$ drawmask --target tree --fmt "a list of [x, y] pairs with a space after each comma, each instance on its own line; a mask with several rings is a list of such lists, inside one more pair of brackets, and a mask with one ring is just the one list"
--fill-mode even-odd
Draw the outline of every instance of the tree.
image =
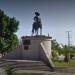
[[61, 54], [62, 51], [60, 45], [56, 40], [52, 40], [52, 54], [53, 60], [56, 60], [58, 58], [58, 54]]
[[12, 17], [12, 18], [8, 16], [4, 13], [5, 12], [0, 9], [0, 53], [3, 54], [12, 50], [17, 47], [19, 42], [18, 43], [18, 39], [15, 33], [16, 31], [17, 33], [19, 23], [20, 22], [16, 20], [15, 17]]
[[74, 46], [70, 46], [65, 45], [64, 44], [62, 49], [64, 56], [65, 54], [65, 58], [64, 61], [68, 62], [71, 58], [72, 60], [72, 58], [75, 54], [75, 47]]
[[64, 61], [67, 62], [69, 61], [70, 57], [69, 53], [70, 55], [70, 49], [67, 45], [63, 45], [62, 51], [63, 49], [63, 55], [64, 53], [65, 57]]
[[52, 40], [52, 50], [56, 50], [60, 52], [61, 48], [59, 43], [55, 40]]
[[13, 75], [14, 74], [16, 69], [15, 68], [13, 65], [10, 64], [5, 66], [5, 71], [7, 75]]

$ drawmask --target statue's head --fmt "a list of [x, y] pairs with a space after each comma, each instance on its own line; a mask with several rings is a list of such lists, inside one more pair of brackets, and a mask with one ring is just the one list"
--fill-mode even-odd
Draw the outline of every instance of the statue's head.
[[40, 16], [40, 13], [39, 12], [35, 12], [36, 17], [37, 16]]

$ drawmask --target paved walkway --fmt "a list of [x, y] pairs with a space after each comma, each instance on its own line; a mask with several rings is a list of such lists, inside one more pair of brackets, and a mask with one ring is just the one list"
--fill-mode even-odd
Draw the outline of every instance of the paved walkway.
[[6, 75], [4, 69], [2, 68], [0, 68], [0, 75]]
[[[43, 71], [30, 70], [19, 70], [15, 72], [19, 73], [42, 73], [44, 75], [75, 75], [75, 68], [64, 68], [60, 69], [60, 68], [56, 70], [54, 71], [56, 72]], [[0, 68], [0, 75], [6, 75], [3, 68]]]
[[20, 73], [42, 73], [44, 75], [75, 75], [75, 68], [73, 69], [67, 69], [67, 72], [64, 68], [64, 72], [63, 69], [54, 71], [54, 72], [45, 71], [41, 71], [31, 70], [19, 70], [15, 72]]

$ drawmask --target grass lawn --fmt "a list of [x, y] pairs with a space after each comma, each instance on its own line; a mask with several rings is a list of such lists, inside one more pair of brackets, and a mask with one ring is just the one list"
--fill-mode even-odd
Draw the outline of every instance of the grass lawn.
[[75, 67], [75, 60], [70, 60], [69, 62], [59, 61], [55, 61], [54, 63], [55, 67]]
[[12, 75], [41, 75], [43, 74], [35, 73], [17, 73], [15, 74]]

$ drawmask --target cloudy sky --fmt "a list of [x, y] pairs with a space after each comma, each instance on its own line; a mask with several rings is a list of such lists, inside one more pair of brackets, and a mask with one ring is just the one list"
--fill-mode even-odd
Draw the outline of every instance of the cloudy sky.
[[49, 32], [49, 35], [53, 37], [53, 39], [55, 39], [60, 43], [67, 44], [67, 32], [65, 31], [71, 31], [70, 33], [71, 39], [70, 37], [71, 43], [71, 44], [75, 45], [75, 0], [0, 0], [0, 9], [2, 9], [8, 16], [13, 17], [13, 16], [17, 18], [16, 19], [20, 21], [19, 29], [17, 33], [15, 34], [17, 34], [19, 38], [24, 35], [31, 35], [31, 34], [33, 19], [35, 11], [36, 11], [40, 12], [41, 20], [42, 18], [43, 31], [43, 35], [48, 35]]

